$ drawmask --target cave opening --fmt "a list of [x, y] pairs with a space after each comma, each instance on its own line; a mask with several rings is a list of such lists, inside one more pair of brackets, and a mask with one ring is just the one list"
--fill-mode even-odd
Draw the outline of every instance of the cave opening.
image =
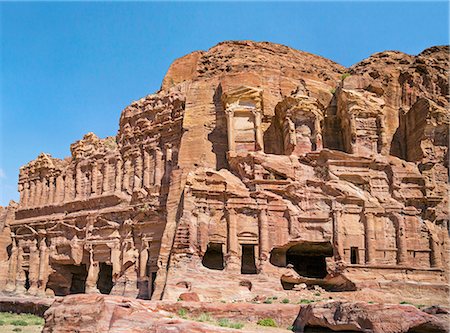
[[314, 242], [310, 243], [300, 243], [289, 248], [286, 253], [286, 264], [291, 264], [296, 272], [300, 275], [306, 277], [324, 279], [327, 274], [326, 257], [332, 256], [333, 251], [330, 243], [317, 243]]
[[29, 290], [30, 287], [29, 272], [28, 270], [25, 270], [25, 284], [24, 286], [26, 290]]
[[102, 262], [101, 264], [100, 262], [100, 268], [97, 283], [97, 287], [101, 294], [109, 294], [111, 291], [114, 284], [113, 285], [112, 276], [112, 265], [107, 264]]
[[[85, 293], [87, 274], [88, 274], [85, 263], [79, 266], [71, 265], [70, 264], [71, 268], [72, 274], [70, 289], [70, 294], [76, 294]], [[57, 292], [54, 293], [57, 294]]]
[[224, 268], [224, 264], [223, 247], [221, 243], [209, 243], [207, 247], [207, 250], [204, 255], [202, 261], [203, 266], [204, 266], [210, 269], [217, 270], [223, 270]]
[[243, 244], [242, 247], [241, 269], [241, 274], [257, 274], [257, 271], [255, 259], [255, 245], [251, 244]]
[[351, 264], [359, 264], [359, 254], [358, 247], [351, 247], [350, 250], [350, 258]]

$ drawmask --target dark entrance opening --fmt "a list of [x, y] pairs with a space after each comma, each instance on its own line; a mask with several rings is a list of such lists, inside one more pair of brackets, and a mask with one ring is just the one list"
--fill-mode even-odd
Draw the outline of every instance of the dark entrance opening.
[[359, 254], [358, 247], [351, 247], [350, 250], [350, 260], [351, 264], [359, 264]]
[[257, 270], [255, 260], [255, 246], [246, 244], [242, 245], [242, 249], [241, 268], [241, 274], [257, 274]]
[[203, 266], [204, 266], [210, 269], [219, 270], [223, 270], [224, 268], [224, 262], [223, 257], [222, 244], [220, 243], [209, 243], [207, 247], [207, 250], [204, 255], [202, 261]]
[[27, 291], [30, 287], [29, 272], [30, 271], [25, 271], [25, 284], [24, 286]]
[[150, 300], [152, 296], [155, 289], [155, 281], [157, 276], [157, 272], [152, 272], [151, 275], [151, 283], [150, 298]]
[[310, 242], [312, 243], [302, 243], [292, 246], [286, 253], [286, 263], [293, 265], [294, 270], [301, 276], [313, 278], [325, 278], [327, 274], [326, 261], [326, 257], [332, 256], [332, 248], [330, 242], [324, 243]]
[[97, 283], [97, 287], [101, 294], [109, 294], [111, 291], [113, 286], [112, 275], [112, 265], [109, 265], [105, 263], [100, 263], [100, 268]]
[[70, 294], [76, 294], [85, 293], [86, 282], [87, 276], [87, 271], [86, 266], [87, 265], [83, 264], [79, 266], [71, 266], [72, 276], [70, 288]]

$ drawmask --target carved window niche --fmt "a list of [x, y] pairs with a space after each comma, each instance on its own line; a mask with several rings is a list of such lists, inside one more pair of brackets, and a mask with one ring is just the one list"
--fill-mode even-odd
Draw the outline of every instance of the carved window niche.
[[382, 128], [383, 128], [381, 115], [376, 113], [368, 112], [364, 110], [358, 110], [348, 114], [344, 122], [343, 130], [344, 132], [344, 145], [347, 152], [361, 155], [373, 153], [381, 153], [383, 146], [383, 139]]
[[313, 151], [320, 150], [323, 148], [322, 139], [322, 132], [323, 112], [315, 100], [307, 96], [294, 98], [290, 96], [278, 104], [276, 108], [276, 116], [278, 120], [278, 124], [281, 129], [284, 149], [284, 154], [289, 155], [301, 155]]
[[229, 152], [243, 153], [264, 150], [263, 143], [263, 138], [261, 125], [262, 119], [262, 90], [250, 87], [240, 87], [225, 93], [222, 97], [223, 103], [227, 120], [228, 148]]

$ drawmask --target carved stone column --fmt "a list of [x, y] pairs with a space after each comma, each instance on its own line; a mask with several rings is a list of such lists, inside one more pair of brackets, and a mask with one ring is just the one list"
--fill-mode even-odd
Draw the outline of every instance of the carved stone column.
[[92, 165], [91, 176], [91, 193], [94, 195], [98, 195], [98, 179], [99, 175], [98, 164], [96, 160]]
[[47, 201], [48, 204], [53, 204], [55, 201], [55, 178], [54, 176], [50, 176], [49, 179], [48, 200]]
[[28, 293], [32, 295], [36, 295], [38, 291], [39, 270], [40, 258], [40, 254], [37, 248], [36, 240], [33, 240], [33, 241], [30, 247], [29, 260], [29, 270], [28, 274], [29, 282], [29, 286]]
[[33, 207], [35, 206], [36, 192], [36, 185], [34, 180], [31, 180], [30, 183], [30, 188], [29, 205], [27, 206], [31, 207]]
[[23, 267], [23, 252], [24, 254], [23, 248], [23, 244], [21, 240], [18, 245], [18, 250], [16, 274], [16, 278], [15, 285], [16, 283], [15, 291], [22, 294], [26, 292], [25, 284], [26, 282], [26, 276], [25, 271]]
[[159, 186], [161, 186], [162, 177], [163, 169], [163, 154], [160, 148], [158, 146], [155, 150], [155, 164], [154, 181], [154, 185]]
[[143, 278], [147, 277], [147, 265], [149, 257], [148, 245], [147, 241], [142, 240], [142, 243], [139, 256], [139, 278]]
[[234, 152], [235, 150], [234, 131], [234, 114], [232, 111], [228, 111], [226, 112], [227, 126], [228, 148], [229, 151]]
[[166, 147], [165, 166], [165, 177], [167, 182], [169, 181], [172, 168], [173, 151], [172, 146], [171, 144], [167, 144]]
[[99, 293], [97, 286], [98, 277], [99, 273], [99, 263], [94, 261], [93, 258], [93, 250], [91, 247], [90, 252], [90, 259], [89, 263], [88, 274], [86, 280], [86, 293], [89, 294], [95, 293]]
[[12, 235], [12, 244], [11, 255], [9, 261], [9, 266], [7, 282], [5, 289], [7, 291], [11, 292], [15, 291], [16, 287], [16, 279], [17, 269], [19, 250], [16, 244], [16, 241], [14, 235]]
[[150, 181], [151, 183], [150, 176], [150, 171], [151, 173], [150, 166], [150, 155], [147, 149], [148, 148], [144, 148], [144, 165], [143, 184], [144, 188], [147, 189], [150, 187]]
[[108, 159], [105, 160], [103, 176], [102, 189], [102, 193], [106, 193], [110, 192], [110, 179], [111, 169], [110, 164]]
[[112, 268], [113, 282], [119, 276], [121, 269], [120, 257], [121, 255], [120, 245], [119, 241], [115, 241], [112, 246], [111, 249], [111, 258]]
[[43, 237], [40, 242], [39, 249], [40, 254], [39, 259], [40, 259], [39, 266], [39, 271], [38, 286], [39, 290], [38, 293], [44, 295], [45, 293], [46, 288], [48, 280], [49, 272], [49, 251], [47, 246], [46, 243], [45, 237]]
[[132, 163], [130, 159], [125, 160], [124, 169], [123, 176], [124, 174], [123, 183], [123, 188], [129, 193], [131, 193], [132, 188], [132, 184], [130, 184], [130, 180], [132, 169]]
[[36, 186], [35, 201], [34, 199], [35, 206], [39, 207], [41, 205], [42, 187], [42, 181], [43, 180], [39, 179], [37, 180], [36, 181]]
[[56, 203], [60, 203], [64, 201], [64, 182], [63, 177], [61, 174], [57, 176], [56, 181], [56, 196], [55, 201]]
[[140, 153], [141, 152], [137, 152], [135, 158], [135, 162], [134, 179], [134, 183], [133, 188], [135, 191], [139, 190], [142, 186], [143, 163], [142, 156]]
[[47, 177], [43, 177], [41, 181], [42, 187], [40, 199], [40, 206], [43, 206], [47, 204], [49, 200], [49, 186], [47, 186], [47, 184], [49, 181]]
[[341, 223], [342, 223], [342, 208], [337, 205], [333, 202], [333, 210], [332, 214], [333, 226], [333, 240], [334, 246], [336, 250], [335, 255], [335, 260], [345, 262], [344, 246], [343, 239], [343, 235]]
[[315, 140], [316, 148], [315, 150], [319, 151], [323, 149], [322, 131], [320, 125], [320, 120], [317, 118], [316, 117], [314, 124]]
[[376, 258], [376, 248], [375, 231], [375, 227], [374, 222], [375, 224], [375, 218], [373, 213], [366, 213], [365, 218], [365, 232], [366, 254], [366, 264], [375, 264]]
[[265, 151], [264, 150], [264, 146], [262, 130], [261, 125], [261, 113], [259, 112], [255, 112], [255, 126], [256, 142], [258, 147], [257, 150]]
[[407, 246], [406, 235], [406, 229], [404, 217], [400, 214], [394, 214], [394, 217], [396, 221], [396, 225], [397, 257], [397, 264], [402, 266], [408, 264]]
[[117, 159], [116, 164], [116, 168], [115, 187], [115, 191], [120, 192], [122, 189], [122, 164], [123, 164], [121, 159]]
[[21, 183], [18, 184], [19, 199], [19, 203], [21, 207], [23, 207], [24, 199], [24, 185]]
[[233, 270], [239, 268], [239, 247], [237, 233], [237, 216], [236, 211], [232, 208], [227, 208], [227, 216], [228, 238], [227, 261], [226, 265], [227, 269], [231, 269]]
[[29, 187], [30, 186], [29, 182], [26, 182], [22, 185], [24, 186], [23, 193], [24, 191], [23, 198], [22, 207], [24, 208], [28, 207], [29, 201], [29, 194], [30, 196]]
[[82, 182], [83, 176], [80, 163], [77, 163], [76, 168], [76, 181], [75, 179], [76, 187], [76, 191], [75, 198], [78, 199], [78, 200], [83, 198], [83, 186]]
[[260, 208], [259, 214], [259, 252], [260, 266], [269, 259], [270, 248], [269, 239], [269, 225], [267, 215], [267, 206], [265, 205]]
[[440, 245], [439, 237], [431, 230], [429, 230], [430, 250], [431, 250], [430, 257], [430, 261], [431, 267], [437, 268], [441, 268], [442, 266], [442, 259]]
[[71, 167], [69, 167], [66, 172], [66, 175], [64, 185], [64, 201], [67, 202], [72, 201], [74, 198], [74, 185], [73, 172]]

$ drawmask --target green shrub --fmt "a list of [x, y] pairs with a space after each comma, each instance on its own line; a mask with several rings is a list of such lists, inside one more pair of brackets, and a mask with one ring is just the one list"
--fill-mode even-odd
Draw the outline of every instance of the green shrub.
[[274, 319], [270, 318], [266, 318], [258, 320], [257, 325], [269, 327], [277, 327], [277, 324]]
[[6, 325], [6, 322], [4, 320], [0, 320], [0, 326], [2, 326]]
[[265, 299], [263, 303], [268, 304], [272, 304], [272, 299], [270, 298], [266, 298], [268, 299]]
[[331, 90], [330, 88], [330, 93], [335, 94], [336, 90], [336, 88], [332, 88]]
[[178, 311], [178, 315], [183, 318], [186, 318], [187, 316], [188, 311], [186, 309], [182, 308]]
[[287, 327], [287, 330], [292, 331], [294, 331], [294, 327], [295, 326], [291, 325]]
[[302, 304], [308, 304], [313, 303], [313, 300], [303, 299], [302, 299], [297, 303]]
[[287, 298], [286, 298], [281, 301], [281, 302], [285, 304], [289, 303], [291, 301]]
[[209, 313], [202, 313], [198, 316], [197, 321], [202, 322], [207, 322], [211, 321], [211, 317]]
[[400, 304], [403, 305], [411, 305], [413, 304], [407, 301], [401, 301]]
[[17, 327], [16, 327], [11, 330], [14, 332], [22, 332], [22, 329]]
[[319, 292], [314, 293], [314, 296], [318, 296], [317, 297], [321, 296], [321, 293]]
[[346, 80], [344, 79], [351, 76], [351, 74], [347, 73], [345, 73], [341, 75], [341, 80]]
[[22, 319], [18, 319], [11, 321], [11, 325], [16, 326], [28, 326], [29, 324], [28, 322]]
[[241, 329], [244, 325], [243, 323], [237, 322], [233, 322], [226, 318], [223, 318], [219, 319], [217, 324], [222, 327], [226, 327], [230, 328]]

